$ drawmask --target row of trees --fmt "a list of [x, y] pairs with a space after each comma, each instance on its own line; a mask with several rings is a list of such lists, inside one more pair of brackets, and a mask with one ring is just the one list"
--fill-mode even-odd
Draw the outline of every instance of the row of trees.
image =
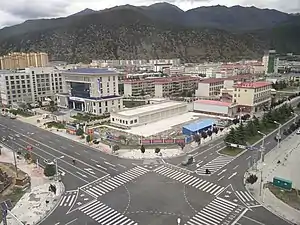
[[213, 128], [206, 131], [201, 132], [200, 134], [196, 134], [193, 136], [193, 140], [198, 143], [199, 146], [201, 143], [201, 138], [206, 139], [207, 137], [211, 137], [213, 134], [213, 133], [217, 134], [220, 132], [218, 131], [223, 131], [224, 128], [219, 128], [214, 125]]
[[278, 126], [274, 121], [279, 122], [277, 123], [282, 123], [286, 122], [289, 118], [291, 118], [293, 111], [292, 107], [286, 104], [281, 107], [280, 108], [271, 110], [263, 116], [261, 120], [260, 120], [256, 117], [254, 117], [245, 124], [242, 121], [240, 124], [237, 128], [232, 128], [224, 140], [226, 143], [230, 143], [243, 145], [247, 145], [248, 141], [250, 141], [262, 135], [257, 132], [259, 131], [263, 133], [270, 133], [268, 132], [274, 129]]

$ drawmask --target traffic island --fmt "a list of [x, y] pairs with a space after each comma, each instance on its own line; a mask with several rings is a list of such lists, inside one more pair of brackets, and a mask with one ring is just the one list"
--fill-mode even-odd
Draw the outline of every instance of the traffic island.
[[244, 151], [245, 151], [245, 149], [230, 147], [226, 147], [217, 152], [220, 154], [231, 156], [236, 156], [240, 154]]

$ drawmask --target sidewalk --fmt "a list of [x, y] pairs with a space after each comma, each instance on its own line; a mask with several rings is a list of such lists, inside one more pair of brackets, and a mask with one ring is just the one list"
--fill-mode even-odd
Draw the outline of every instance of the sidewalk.
[[[277, 176], [285, 179], [293, 181], [293, 188], [300, 189], [300, 178], [299, 173], [300, 157], [300, 140], [298, 135], [293, 134], [282, 142], [280, 148], [277, 147], [265, 155], [265, 163], [258, 163], [258, 169], [256, 172], [253, 168], [248, 170], [249, 174], [257, 174], [258, 180], [254, 185], [246, 184], [246, 187], [249, 191], [255, 198], [259, 202], [272, 212], [277, 215], [296, 224], [300, 224], [300, 211], [293, 208], [286, 204], [280, 200], [267, 188], [263, 189], [260, 196], [260, 187], [263, 187], [267, 183], [273, 181], [273, 177]], [[262, 176], [263, 182], [262, 186], [260, 181]], [[277, 163], [279, 159], [282, 163], [278, 164]]]
[[[44, 219], [55, 209], [60, 198], [64, 191], [64, 186], [62, 182], [51, 181], [43, 175], [43, 169], [38, 169], [35, 164], [29, 164], [23, 159], [19, 159], [21, 160], [17, 160], [17, 164], [18, 168], [29, 175], [31, 179], [31, 187], [22, 197], [11, 211], [20, 221], [25, 222], [24, 224], [28, 224], [33, 225]], [[12, 163], [14, 162], [13, 157], [13, 152], [5, 148], [2, 148], [2, 153], [0, 156], [0, 162]], [[20, 225], [17, 221], [9, 215], [7, 217], [7, 221], [9, 225]], [[50, 183], [56, 185], [57, 189], [56, 195], [48, 191]], [[46, 201], [50, 201], [47, 204]]]

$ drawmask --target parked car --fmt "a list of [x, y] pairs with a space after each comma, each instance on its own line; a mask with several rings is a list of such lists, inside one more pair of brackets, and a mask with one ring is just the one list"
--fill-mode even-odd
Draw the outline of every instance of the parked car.
[[300, 129], [298, 129], [296, 133], [298, 135], [300, 135]]
[[184, 166], [185, 166], [189, 165], [193, 163], [194, 159], [192, 155], [188, 155], [181, 164]]

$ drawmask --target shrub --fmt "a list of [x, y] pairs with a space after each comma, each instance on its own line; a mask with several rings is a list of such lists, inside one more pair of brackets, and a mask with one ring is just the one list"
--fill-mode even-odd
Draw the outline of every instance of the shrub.
[[145, 149], [146, 150], [144, 146], [145, 145], [141, 145], [141, 149], [140, 147], [141, 153], [145, 153]]
[[76, 135], [79, 136], [83, 135], [84, 133], [84, 132], [82, 128], [80, 128], [76, 130]]
[[155, 147], [155, 153], [158, 154], [159, 153], [161, 149], [157, 147], [156, 149]]
[[53, 164], [47, 164], [44, 170], [44, 174], [46, 177], [50, 177], [55, 175], [56, 171], [55, 165]]
[[117, 152], [116, 151], [120, 150], [120, 146], [118, 145], [114, 145], [112, 148], [113, 152]]
[[258, 177], [256, 175], [252, 174], [248, 177], [247, 177], [246, 181], [247, 183], [254, 184], [258, 179]]

